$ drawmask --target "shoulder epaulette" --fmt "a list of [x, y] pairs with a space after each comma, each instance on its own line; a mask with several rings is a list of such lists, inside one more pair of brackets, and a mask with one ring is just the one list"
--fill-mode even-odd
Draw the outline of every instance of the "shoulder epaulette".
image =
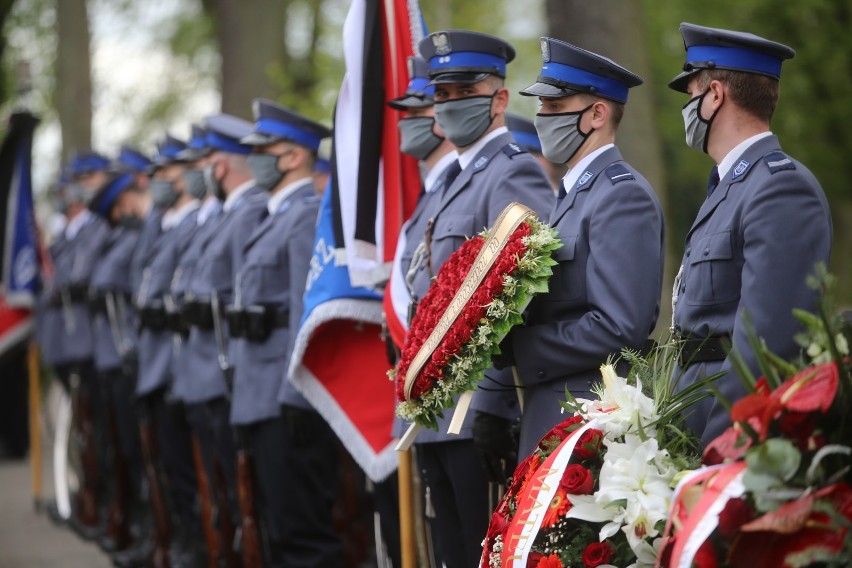
[[515, 142], [510, 142], [503, 146], [502, 150], [504, 154], [511, 158], [519, 154], [527, 153], [527, 150]]
[[613, 184], [623, 181], [636, 179], [634, 175], [624, 164], [617, 163], [608, 167], [605, 171], [605, 175], [610, 179]]
[[780, 171], [787, 170], [795, 170], [796, 168], [795, 164], [792, 159], [782, 152], [780, 151], [774, 151], [767, 154], [763, 158], [771, 174], [774, 174]]

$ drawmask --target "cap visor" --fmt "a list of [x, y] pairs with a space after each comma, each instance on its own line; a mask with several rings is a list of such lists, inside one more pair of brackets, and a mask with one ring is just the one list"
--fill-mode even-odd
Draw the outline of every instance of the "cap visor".
[[399, 110], [405, 110], [413, 108], [427, 108], [434, 105], [434, 101], [429, 97], [419, 97], [411, 95], [406, 95], [388, 101], [388, 105], [393, 108]]
[[687, 87], [691, 78], [702, 70], [700, 68], [682, 72], [668, 83], [669, 88], [684, 93], [688, 93]]
[[193, 162], [198, 160], [204, 157], [209, 153], [208, 149], [202, 149], [188, 148], [183, 150], [176, 155], [176, 159], [183, 161], [189, 162]]
[[242, 145], [259, 146], [264, 146], [282, 140], [282, 138], [277, 136], [265, 134], [257, 132], [254, 132], [239, 140]]
[[574, 95], [580, 93], [581, 91], [555, 86], [547, 83], [537, 82], [520, 91], [519, 94], [526, 96], [532, 96], [552, 98], [559, 98]]
[[471, 84], [479, 82], [486, 78], [490, 74], [484, 72], [478, 73], [456, 72], [450, 72], [448, 73], [443, 73], [430, 78], [430, 85], [455, 83], [462, 84]]

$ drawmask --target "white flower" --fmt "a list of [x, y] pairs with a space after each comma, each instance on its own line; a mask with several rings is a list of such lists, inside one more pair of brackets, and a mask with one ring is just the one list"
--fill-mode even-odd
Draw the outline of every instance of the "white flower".
[[835, 342], [838, 350], [841, 355], [849, 355], [849, 346], [847, 341], [845, 337], [842, 333], [838, 333], [835, 339]]
[[600, 400], [594, 401], [583, 399], [577, 399], [581, 409], [580, 413], [589, 420], [596, 419], [601, 430], [611, 439], [621, 436], [629, 431], [638, 433], [640, 424], [647, 430], [649, 435], [653, 436], [653, 430], [649, 427], [658, 417], [655, 412], [653, 400], [642, 393], [640, 383], [635, 387], [628, 384], [624, 378], [618, 377], [612, 365], [601, 365], [601, 371], [604, 383], [604, 390]]

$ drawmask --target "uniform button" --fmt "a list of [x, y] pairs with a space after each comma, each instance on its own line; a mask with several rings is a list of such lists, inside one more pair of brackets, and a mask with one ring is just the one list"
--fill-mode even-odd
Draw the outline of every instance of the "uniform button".
[[545, 373], [543, 370], [539, 370], [537, 373], [537, 375], [539, 378], [543, 378], [545, 377]]
[[680, 288], [680, 291], [681, 293], [685, 292], [685, 286], [682, 285]]
[[686, 254], [687, 258], [688, 256], [689, 258], [691, 251], [690, 249], [687, 249], [685, 254]]
[[710, 250], [709, 248], [705, 248], [705, 250], [703, 252], [704, 256], [708, 256], [710, 252]]

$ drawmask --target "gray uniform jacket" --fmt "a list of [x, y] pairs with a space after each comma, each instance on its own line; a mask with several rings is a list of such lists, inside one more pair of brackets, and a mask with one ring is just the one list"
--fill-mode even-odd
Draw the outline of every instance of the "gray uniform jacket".
[[132, 287], [135, 294], [140, 288], [142, 280], [142, 275], [144, 268], [151, 262], [152, 257], [156, 250], [155, 246], [161, 233], [162, 212], [153, 207], [143, 221], [143, 226], [138, 241], [137, 246], [133, 253], [130, 270]]
[[591, 385], [601, 381], [600, 367], [610, 354], [618, 354], [623, 347], [640, 349], [657, 321], [664, 263], [664, 234], [663, 215], [658, 199], [649, 183], [623, 160], [617, 148], [613, 147], [596, 157], [563, 199], [558, 200], [548, 221], [556, 229], [563, 246], [553, 254], [558, 263], [549, 285], [549, 293], [533, 299], [527, 311], [525, 325], [516, 327], [510, 335], [518, 373], [523, 386], [524, 408], [521, 430], [520, 455], [527, 455], [543, 435], [564, 418], [559, 401], [564, 400], [566, 387], [576, 396], [588, 398]]
[[[436, 275], [443, 264], [467, 239], [492, 226], [503, 209], [513, 201], [522, 203], [535, 211], [543, 218], [552, 207], [554, 196], [549, 182], [539, 163], [516, 143], [508, 131], [489, 141], [459, 174], [451, 186], [442, 190], [433, 210], [430, 202], [428, 214], [434, 221], [431, 237], [431, 251], [432, 271]], [[492, 369], [486, 372], [486, 377], [481, 386], [491, 390], [476, 390], [471, 410], [479, 410], [507, 418], [517, 418], [519, 410], [510, 370], [497, 371]], [[467, 416], [459, 436], [445, 434], [453, 412], [446, 412], [439, 424], [439, 431], [427, 430], [418, 435], [417, 443], [426, 443], [472, 438], [471, 428], [474, 412], [470, 411]], [[418, 297], [424, 297], [431, 282], [428, 270], [420, 270], [414, 281], [414, 288]]]
[[[222, 213], [222, 207], [221, 202], [217, 201], [202, 224], [196, 226], [184, 251], [179, 258], [170, 286], [170, 293], [177, 306], [183, 306], [193, 281], [197, 276], [197, 267], [204, 252], [205, 245], [216, 233]], [[191, 366], [186, 354], [186, 338], [178, 344], [173, 342], [174, 350], [172, 362], [172, 375], [174, 379], [172, 390], [173, 395], [179, 400], [186, 401], [192, 383], [196, 378], [194, 374], [196, 370]]]
[[[169, 291], [177, 264], [197, 227], [197, 210], [189, 214], [175, 227], [160, 234], [149, 253], [150, 262], [143, 267], [141, 284], [136, 294], [136, 305], [141, 308], [156, 302], [162, 302], [165, 295]], [[137, 396], [142, 397], [167, 384], [171, 377], [174, 337], [169, 329], [158, 330], [143, 328], [140, 332], [138, 342], [139, 373], [136, 389]]]
[[128, 348], [134, 340], [132, 328], [132, 316], [129, 299], [131, 291], [130, 264], [133, 252], [138, 242], [140, 231], [119, 226], [112, 229], [106, 247], [100, 260], [96, 265], [90, 283], [90, 293], [99, 298], [108, 292], [115, 296], [115, 315], [122, 328], [114, 334], [107, 311], [99, 310], [93, 315], [94, 365], [98, 371], [108, 371], [120, 368], [122, 363], [117, 347], [117, 342], [120, 338]]
[[57, 281], [59, 275], [70, 271], [71, 248], [69, 242], [65, 239], [64, 234], [60, 234], [54, 243], [49, 247], [49, 254], [53, 269], [53, 278], [46, 280], [40, 295], [36, 315], [36, 338], [40, 347], [43, 360], [48, 365], [57, 365], [69, 362], [65, 352], [63, 339], [65, 322], [62, 307], [59, 303], [59, 291], [58, 286], [61, 282], [61, 278]]
[[[110, 230], [107, 222], [93, 215], [86, 221], [74, 238], [68, 241], [68, 255], [61, 267], [57, 267], [55, 284], [59, 289], [70, 286], [86, 291], [96, 263], [100, 261]], [[79, 361], [92, 360], [93, 354], [92, 321], [87, 301], [82, 300], [73, 302], [62, 309], [64, 323], [62, 327], [63, 332], [62, 339], [64, 356], [70, 361]]]
[[[743, 355], [752, 373], [759, 377], [759, 369], [749, 345], [742, 315], [747, 314], [757, 334], [771, 351], [784, 358], [794, 357], [799, 352], [793, 336], [801, 327], [791, 313], [793, 308], [815, 311], [817, 294], [806, 285], [806, 276], [813, 273], [817, 262], [828, 262], [831, 244], [832, 225], [829, 208], [821, 186], [808, 169], [782, 152], [775, 135], [754, 142], [702, 206], [686, 240], [674, 316], [675, 331], [682, 335], [697, 338], [731, 335], [733, 348]], [[688, 418], [687, 423], [701, 438], [704, 446], [730, 425], [728, 413], [715, 399], [705, 399]], [[699, 377], [731, 369], [730, 359], [722, 361], [692, 364], [684, 372], [679, 384], [690, 385]], [[715, 383], [722, 394], [732, 402], [744, 396], [744, 387], [734, 371]]]
[[265, 305], [274, 308], [281, 314], [289, 311], [289, 326], [274, 328], [268, 338], [263, 342], [249, 341], [244, 338], [235, 338], [231, 341], [235, 374], [232, 398], [231, 421], [235, 425], [250, 424], [279, 415], [281, 404], [310, 409], [309, 404], [295, 389], [287, 377], [286, 372], [303, 310], [303, 298], [314, 241], [315, 227], [320, 201], [309, 178], [304, 183], [283, 201], [275, 213], [266, 217], [256, 228], [246, 242], [244, 263], [236, 275], [234, 287], [236, 306]]
[[[209, 302], [213, 288], [217, 291], [223, 316], [225, 306], [232, 303], [234, 277], [242, 262], [245, 242], [259, 223], [266, 210], [267, 193], [255, 187], [246, 192], [229, 211], [223, 213], [216, 221], [215, 230], [200, 242], [202, 253], [195, 266], [194, 275], [187, 290], [187, 299]], [[193, 326], [182, 352], [185, 366], [191, 373], [191, 381], [187, 382], [184, 396], [187, 403], [201, 403], [227, 395], [226, 384], [219, 365], [215, 331]], [[226, 348], [228, 343], [227, 326], [223, 323], [223, 337]]]

